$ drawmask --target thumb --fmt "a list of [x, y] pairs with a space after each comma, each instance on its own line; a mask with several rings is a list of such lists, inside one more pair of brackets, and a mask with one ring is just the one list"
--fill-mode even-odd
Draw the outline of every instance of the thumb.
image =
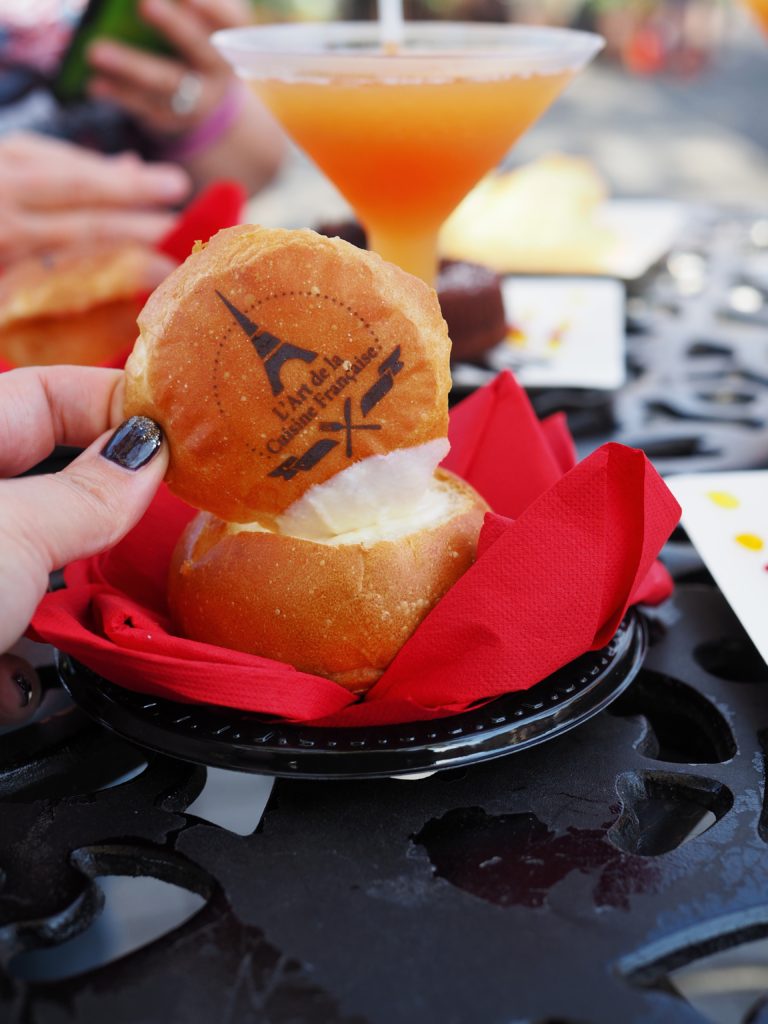
[[163, 477], [167, 464], [167, 454], [161, 429], [155, 422], [145, 417], [135, 416], [126, 421], [111, 434], [102, 436], [64, 470], [54, 475], [27, 478], [18, 482], [20, 503], [24, 514], [34, 526], [37, 546], [48, 572], [61, 567], [74, 559], [89, 556], [114, 544], [137, 522], [148, 506]]
[[5, 622], [0, 625], [0, 653], [22, 633], [47, 587], [49, 573], [75, 559], [90, 556], [116, 543], [142, 517], [167, 469], [168, 453], [160, 426], [145, 417], [132, 417], [110, 434], [103, 435], [65, 469], [57, 474], [4, 481], [0, 486], [0, 509], [7, 510], [0, 537], [0, 606], [7, 609]]

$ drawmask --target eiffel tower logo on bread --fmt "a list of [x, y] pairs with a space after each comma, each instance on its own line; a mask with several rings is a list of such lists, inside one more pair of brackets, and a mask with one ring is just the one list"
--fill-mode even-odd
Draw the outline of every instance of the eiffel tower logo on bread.
[[283, 365], [290, 360], [298, 359], [306, 363], [312, 363], [317, 357], [318, 353], [283, 341], [267, 331], [262, 329], [220, 292], [216, 290], [217, 295], [227, 308], [248, 338], [257, 354], [263, 362], [273, 395], [278, 396], [285, 389], [280, 376]]

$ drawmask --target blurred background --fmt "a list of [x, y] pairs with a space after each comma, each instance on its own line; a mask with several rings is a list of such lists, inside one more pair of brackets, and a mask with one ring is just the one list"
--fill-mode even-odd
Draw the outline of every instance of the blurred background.
[[[589, 157], [605, 178], [609, 193], [620, 196], [656, 196], [754, 207], [768, 202], [768, 120], [763, 99], [768, 93], [768, 0], [497, 0], [404, 0], [408, 18], [478, 19], [577, 26], [598, 30], [608, 40], [604, 53], [523, 139], [514, 152], [515, 164], [555, 150]], [[48, 47], [53, 54], [61, 50], [60, 34], [77, 19], [84, 0], [0, 0], [0, 49], [6, 56], [24, 35], [18, 31], [26, 22], [35, 40], [37, 63], [45, 68]], [[376, 16], [376, 0], [251, 0], [254, 21], [364, 19]], [[321, 192], [328, 215], [341, 208], [329, 186]], [[45, 21], [50, 21], [51, 32], [39, 32]], [[287, 172], [302, 165], [294, 159]]]
[[[420, 0], [405, 0], [407, 17], [469, 19], [564, 25], [598, 30], [607, 40], [606, 50], [517, 145], [508, 163], [513, 166], [556, 151], [588, 157], [604, 179], [609, 195], [626, 197], [654, 197], [754, 208], [768, 204], [768, 116], [764, 107], [768, 89], [768, 2], [752, 0], [753, 7], [731, 0]], [[253, 3], [254, 17], [261, 21], [376, 17], [374, 0], [272, 0]], [[293, 210], [298, 219], [311, 220], [320, 203], [323, 216], [341, 215], [345, 207], [330, 185], [314, 180], [302, 158], [295, 156], [287, 171], [305, 188], [307, 210]], [[269, 223], [276, 218], [269, 189], [255, 201], [254, 216]]]

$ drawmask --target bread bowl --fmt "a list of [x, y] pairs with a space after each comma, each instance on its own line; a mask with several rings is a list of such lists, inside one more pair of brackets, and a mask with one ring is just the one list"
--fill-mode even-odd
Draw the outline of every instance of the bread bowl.
[[[358, 693], [370, 687], [435, 603], [473, 562], [486, 504], [469, 485], [437, 468], [446, 453], [449, 340], [434, 290], [375, 255], [308, 231], [287, 231], [248, 225], [224, 230], [199, 249], [154, 292], [139, 319], [140, 337], [126, 366], [126, 414], [150, 416], [163, 426], [170, 447], [169, 487], [201, 511], [179, 540], [169, 573], [168, 600], [177, 627], [191, 638], [269, 657], [330, 678]], [[263, 439], [276, 438], [292, 398], [298, 409], [317, 408], [273, 450]], [[321, 445], [322, 458], [306, 458]]]
[[176, 623], [188, 637], [294, 664], [300, 670], [326, 676], [355, 692], [362, 692], [375, 682], [428, 612], [474, 560], [478, 535], [487, 506], [470, 487], [449, 474], [439, 470], [433, 492], [442, 499], [441, 508], [318, 541], [225, 522], [209, 513], [201, 513], [190, 524], [176, 547], [169, 577], [169, 603]]

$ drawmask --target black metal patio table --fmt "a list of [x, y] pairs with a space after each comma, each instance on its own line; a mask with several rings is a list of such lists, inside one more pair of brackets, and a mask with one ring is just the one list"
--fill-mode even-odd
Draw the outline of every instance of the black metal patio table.
[[[56, 713], [0, 741], [0, 1018], [10, 1024], [260, 1022], [267, 1024], [518, 1024], [676, 1024], [712, 1020], [681, 995], [685, 974], [719, 985], [709, 957], [768, 938], [768, 808], [764, 786], [768, 739], [768, 670], [680, 530], [662, 553], [678, 584], [671, 602], [647, 614], [648, 654], [629, 688], [590, 721], [516, 754], [415, 779], [276, 779], [262, 820], [237, 831], [198, 812], [205, 768], [130, 744], [54, 694]], [[644, 447], [661, 471], [768, 468], [768, 218], [701, 210], [666, 263], [633, 288], [628, 307], [630, 381], [618, 395], [546, 391], [532, 396], [541, 414], [565, 408], [582, 452], [609, 438]], [[180, 924], [171, 924], [147, 944], [110, 960], [99, 881], [120, 876], [135, 882], [138, 901], [151, 899], [137, 882], [150, 878], [193, 894], [197, 909]], [[745, 979], [734, 1022], [768, 1023], [768, 995]], [[238, 801], [257, 803], [255, 777], [238, 776]], [[80, 964], [65, 951], [90, 935], [90, 951]], [[689, 290], [691, 267], [697, 267], [702, 287]], [[739, 988], [732, 971], [721, 985]]]

